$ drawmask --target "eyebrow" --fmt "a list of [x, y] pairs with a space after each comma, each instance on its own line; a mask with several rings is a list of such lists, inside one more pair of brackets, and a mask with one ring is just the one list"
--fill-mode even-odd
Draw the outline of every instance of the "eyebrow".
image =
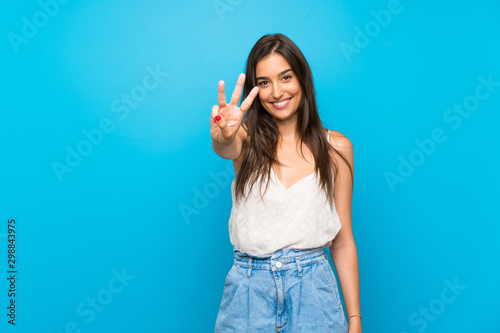
[[[278, 74], [278, 76], [281, 76], [290, 71], [292, 71], [292, 69], [287, 69], [283, 71]], [[257, 77], [256, 80], [269, 79], [268, 77], [260, 76], [261, 77]]]

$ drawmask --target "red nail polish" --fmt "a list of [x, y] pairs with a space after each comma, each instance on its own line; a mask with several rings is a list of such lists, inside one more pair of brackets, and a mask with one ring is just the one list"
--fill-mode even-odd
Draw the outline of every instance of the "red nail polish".
[[217, 115], [216, 117], [215, 115], [214, 122], [217, 122], [221, 120], [223, 118], [219, 115]]

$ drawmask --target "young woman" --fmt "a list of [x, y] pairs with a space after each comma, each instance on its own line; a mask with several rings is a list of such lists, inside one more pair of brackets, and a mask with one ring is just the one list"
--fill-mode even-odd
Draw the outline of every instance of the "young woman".
[[[211, 133], [213, 150], [220, 156], [233, 161], [236, 176], [232, 184], [233, 205], [229, 222], [229, 233], [234, 252], [234, 264], [226, 277], [223, 295], [216, 321], [215, 332], [361, 332], [359, 277], [356, 247], [352, 232], [351, 213], [354, 168], [352, 142], [341, 133], [324, 128], [319, 117], [310, 67], [298, 47], [283, 34], [264, 35], [255, 45], [248, 56], [246, 74], [240, 74], [229, 104], [226, 103], [224, 82], [220, 81], [218, 87], [218, 105], [213, 106], [211, 117]], [[329, 249], [339, 280], [345, 303], [347, 319], [339, 295], [336, 279], [323, 248]], [[237, 107], [243, 90], [243, 102]]]

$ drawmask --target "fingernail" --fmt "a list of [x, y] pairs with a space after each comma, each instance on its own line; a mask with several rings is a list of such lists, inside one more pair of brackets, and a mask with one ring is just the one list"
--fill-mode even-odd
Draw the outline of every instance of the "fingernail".
[[217, 122], [221, 120], [223, 118], [219, 115], [217, 115], [216, 117], [215, 115], [214, 122]]

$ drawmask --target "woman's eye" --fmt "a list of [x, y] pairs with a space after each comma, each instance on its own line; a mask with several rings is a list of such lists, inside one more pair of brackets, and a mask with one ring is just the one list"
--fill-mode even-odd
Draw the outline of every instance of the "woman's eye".
[[259, 85], [262, 86], [268, 83], [268, 81], [263, 81], [259, 82]]
[[290, 75], [286, 75], [282, 78], [285, 80], [287, 80], [291, 79], [291, 76]]

